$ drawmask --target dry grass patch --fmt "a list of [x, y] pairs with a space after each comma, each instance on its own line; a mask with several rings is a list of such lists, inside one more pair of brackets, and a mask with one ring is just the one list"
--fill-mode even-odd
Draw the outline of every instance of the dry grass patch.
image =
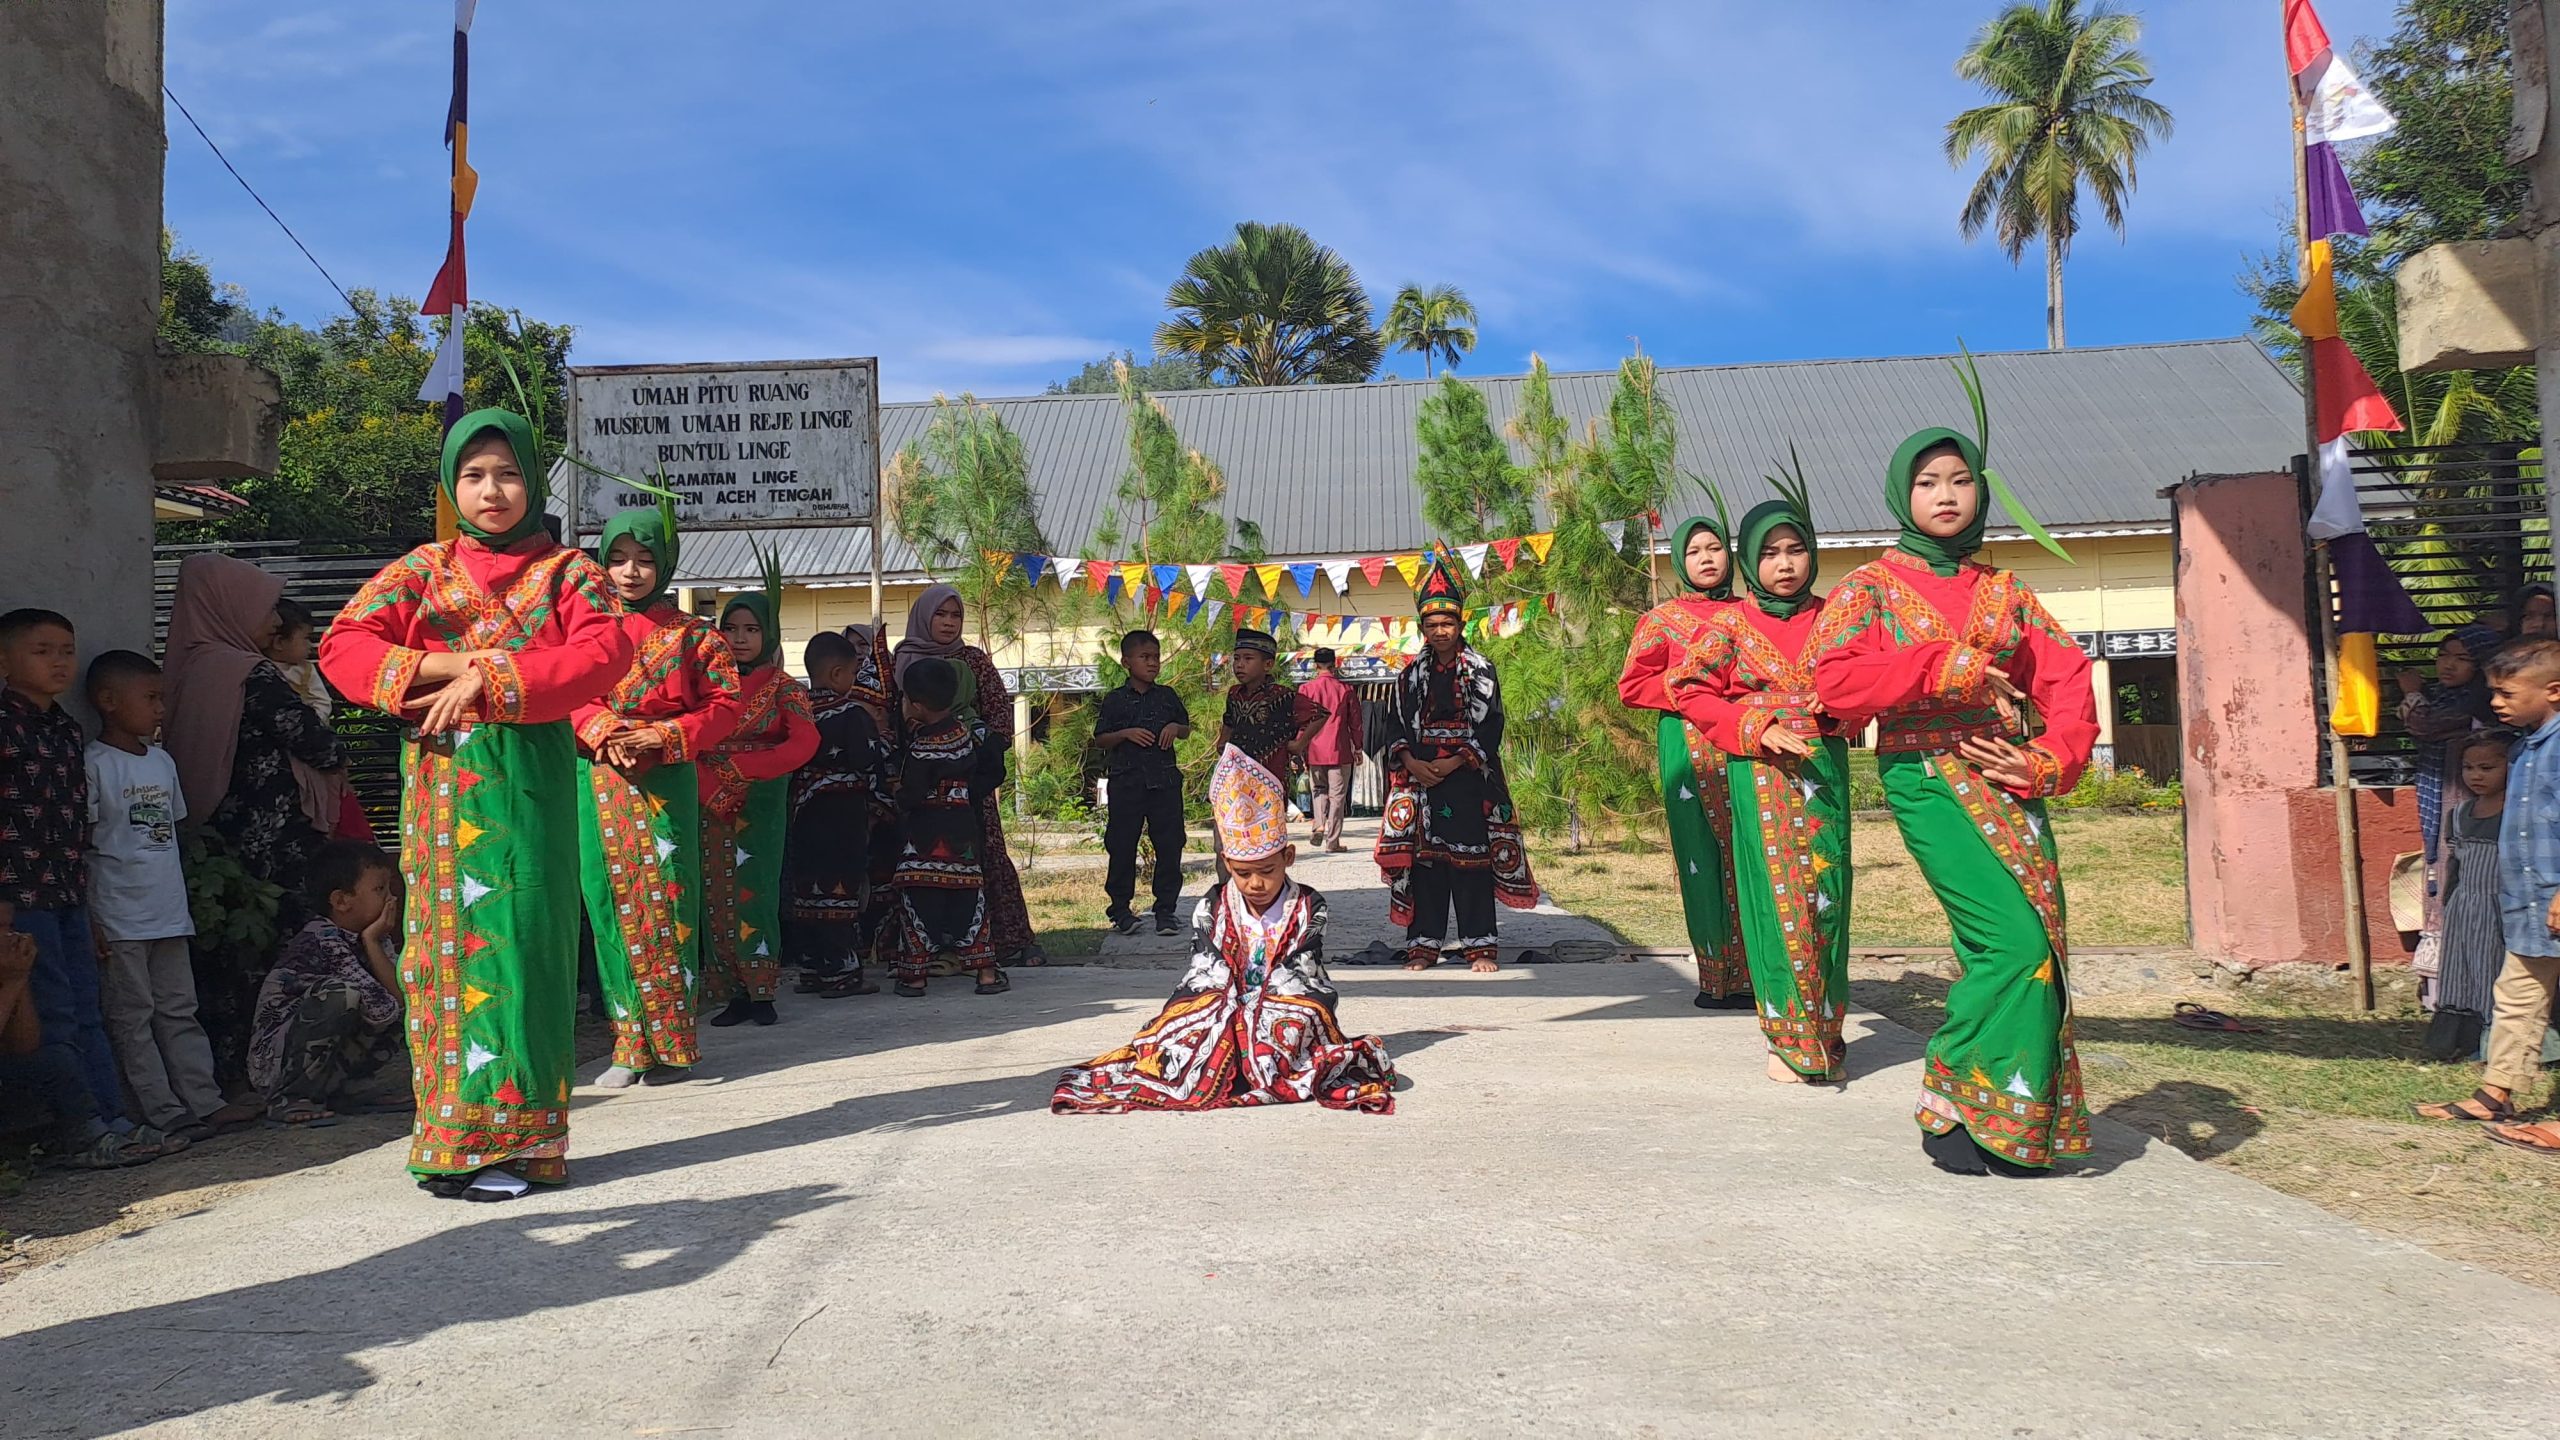
[[[2060, 812], [2055, 815], [2073, 944], [2081, 946], [2183, 945], [2187, 939], [2181, 820], [2176, 814]], [[1686, 937], [1667, 841], [1654, 836], [1643, 851], [1592, 848], [1570, 855], [1548, 841], [1532, 845], [1539, 878], [1556, 903], [1608, 926], [1633, 945], [1667, 948], [1685, 947]], [[1942, 913], [1888, 815], [1858, 816], [1852, 832], [1853, 882], [1851, 941], [1853, 945], [1945, 948], [1950, 940]]]

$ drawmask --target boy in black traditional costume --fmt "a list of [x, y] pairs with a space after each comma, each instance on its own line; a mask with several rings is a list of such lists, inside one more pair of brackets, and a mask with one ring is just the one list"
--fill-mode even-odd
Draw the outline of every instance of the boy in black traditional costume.
[[1499, 951], [1496, 904], [1533, 909], [1538, 897], [1499, 755], [1505, 721], [1498, 678], [1492, 663], [1469, 648], [1464, 639], [1464, 593], [1445, 554], [1436, 555], [1416, 597], [1426, 650], [1400, 674], [1392, 703], [1396, 737], [1385, 754], [1391, 786], [1375, 854], [1390, 887], [1390, 919], [1408, 929], [1408, 969], [1428, 969], [1452, 951], [1478, 973], [1494, 972]]

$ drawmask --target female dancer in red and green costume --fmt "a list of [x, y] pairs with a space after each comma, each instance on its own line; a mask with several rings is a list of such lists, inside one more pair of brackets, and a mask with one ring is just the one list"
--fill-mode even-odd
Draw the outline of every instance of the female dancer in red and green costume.
[[790, 819], [789, 776], [815, 754], [819, 738], [805, 688], [780, 667], [779, 576], [768, 560], [765, 589], [732, 597], [721, 611], [721, 629], [740, 674], [743, 710], [737, 729], [700, 763], [704, 849], [704, 919], [712, 951], [704, 998], [729, 1001], [710, 1025], [774, 1024], [781, 957], [780, 925], [785, 843]]
[[1672, 547], [1683, 592], [1651, 610], [1638, 622], [1619, 682], [1622, 703], [1629, 708], [1658, 711], [1657, 742], [1662, 790], [1682, 904], [1698, 976], [1697, 1006], [1706, 1009], [1741, 1009], [1752, 1004], [1752, 985], [1735, 922], [1735, 872], [1730, 860], [1733, 823], [1724, 755], [1699, 727], [1684, 720], [1664, 678], [1690, 658], [1716, 614], [1733, 607], [1730, 536], [1718, 497], [1718, 518], [1692, 517], [1679, 528]]
[[578, 966], [576, 751], [568, 716], [610, 690], [630, 668], [634, 650], [602, 572], [587, 556], [554, 543], [541, 524], [545, 480], [532, 427], [509, 411], [483, 410], [464, 415], [446, 436], [440, 482], [458, 517], [462, 538], [423, 546], [378, 573], [332, 622], [319, 656], [323, 673], [346, 696], [413, 723], [405, 739], [401, 861], [408, 890], [401, 969], [417, 1104], [409, 1167], [424, 1189], [445, 1197], [503, 1201], [525, 1193], [526, 1182], [564, 1182]]
[[604, 1089], [682, 1081], [698, 1058], [694, 1002], [702, 921], [700, 800], [696, 759], [730, 736], [741, 715], [740, 681], [727, 644], [709, 624], [684, 613], [666, 596], [677, 569], [678, 543], [673, 508], [625, 511], [608, 524], [597, 545], [609, 585], [628, 610], [623, 623], [638, 657], [612, 693], [572, 715], [581, 751], [581, 877], [589, 922], [597, 941], [598, 972], [614, 1031], [613, 1062], [596, 1081]]
[[[1829, 597], [1820, 631], [1817, 695], [1845, 729], [1877, 721], [1880, 777], [1904, 841], [1945, 909], [1962, 973], [1947, 995], [1945, 1019], [1929, 1042], [1918, 1116], [1932, 1160], [1957, 1173], [2033, 1174], [2088, 1151], [2090, 1130], [2070, 1028], [2062, 887], [2043, 801], [2075, 786], [2097, 736], [2087, 658], [2014, 574], [1974, 561], [1988, 518], [1984, 482], [1997, 486], [1975, 441], [1952, 430], [1931, 429], [1907, 439], [1888, 465], [1886, 495], [1903, 528], [1894, 549], [1852, 572]], [[2029, 733], [2029, 703], [2042, 733]]]
[[1811, 591], [1818, 560], [1807, 498], [1800, 486], [1789, 498], [1760, 504], [1744, 517], [1736, 561], [1751, 598], [1718, 612], [1666, 681], [1684, 716], [1728, 756], [1740, 933], [1775, 1080], [1789, 1083], [1843, 1079], [1850, 871], [1847, 747], [1816, 700], [1813, 643], [1824, 613], [1824, 599]]

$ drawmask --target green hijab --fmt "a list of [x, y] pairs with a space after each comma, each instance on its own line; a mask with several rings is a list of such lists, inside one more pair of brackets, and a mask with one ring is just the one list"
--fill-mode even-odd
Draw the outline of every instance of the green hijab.
[[[1755, 604], [1767, 614], [1780, 619], [1790, 618], [1819, 599], [1812, 588], [1819, 572], [1815, 531], [1794, 502], [1775, 498], [1757, 505], [1745, 515], [1741, 525], [1741, 545], [1736, 554], [1736, 566]], [[1793, 529], [1807, 546], [1809, 563], [1805, 586], [1793, 596], [1781, 596], [1763, 586], [1758, 569], [1759, 555], [1771, 535], [1781, 529]]]
[[657, 562], [658, 585], [649, 595], [628, 605], [634, 613], [644, 611], [665, 598], [675, 579], [679, 547], [674, 517], [663, 508], [623, 510], [610, 521], [597, 541], [595, 555], [599, 565], [607, 564], [616, 540], [629, 536], [647, 549]]
[[[1718, 600], [1731, 600], [1735, 568], [1732, 555], [1732, 541], [1723, 522], [1719, 519], [1696, 515], [1683, 522], [1676, 532], [1671, 553], [1679, 586], [1684, 590]], [[1714, 587], [1699, 587], [1688, 573], [1685, 556], [1690, 540], [1701, 529], [1713, 534], [1729, 550], [1725, 579]]]
[[764, 638], [763, 648], [753, 660], [741, 666], [742, 670], [758, 669], [775, 661], [781, 642], [773, 600], [765, 593], [757, 591], [735, 595], [721, 608], [720, 617], [723, 630], [729, 616], [742, 608], [758, 619]]
[[[447, 432], [441, 458], [440, 487], [448, 502], [453, 504], [459, 532], [494, 548], [505, 548], [544, 531], [543, 517], [548, 495], [547, 477], [540, 466], [540, 451], [534, 431], [526, 418], [503, 408], [485, 408], [464, 414]], [[456, 494], [458, 468], [466, 447], [493, 430], [505, 437], [527, 486], [527, 509], [519, 523], [503, 534], [488, 534], [462, 515]]]
[[[1901, 526], [1895, 548], [1926, 562], [1934, 573], [1943, 577], [1955, 575], [1963, 562], [1981, 548], [1991, 511], [1991, 493], [1981, 449], [1973, 439], [1953, 430], [1935, 427], [1914, 433], [1899, 446], [1887, 468], [1886, 502]], [[1913, 477], [1921, 455], [1928, 449], [1952, 442], [1977, 480], [1978, 510], [1967, 527], [1955, 537], [1941, 539], [1923, 532], [1914, 521], [1911, 498]]]

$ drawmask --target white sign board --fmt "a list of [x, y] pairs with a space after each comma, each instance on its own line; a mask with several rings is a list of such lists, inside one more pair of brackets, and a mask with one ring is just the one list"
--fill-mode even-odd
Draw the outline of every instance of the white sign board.
[[[570, 367], [570, 444], [576, 456], [607, 471], [663, 485], [680, 495], [680, 520], [690, 530], [871, 524], [877, 512], [879, 486], [877, 361], [864, 358], [743, 364]], [[575, 475], [579, 531], [592, 534], [621, 510], [655, 507], [656, 498], [580, 469]]]

